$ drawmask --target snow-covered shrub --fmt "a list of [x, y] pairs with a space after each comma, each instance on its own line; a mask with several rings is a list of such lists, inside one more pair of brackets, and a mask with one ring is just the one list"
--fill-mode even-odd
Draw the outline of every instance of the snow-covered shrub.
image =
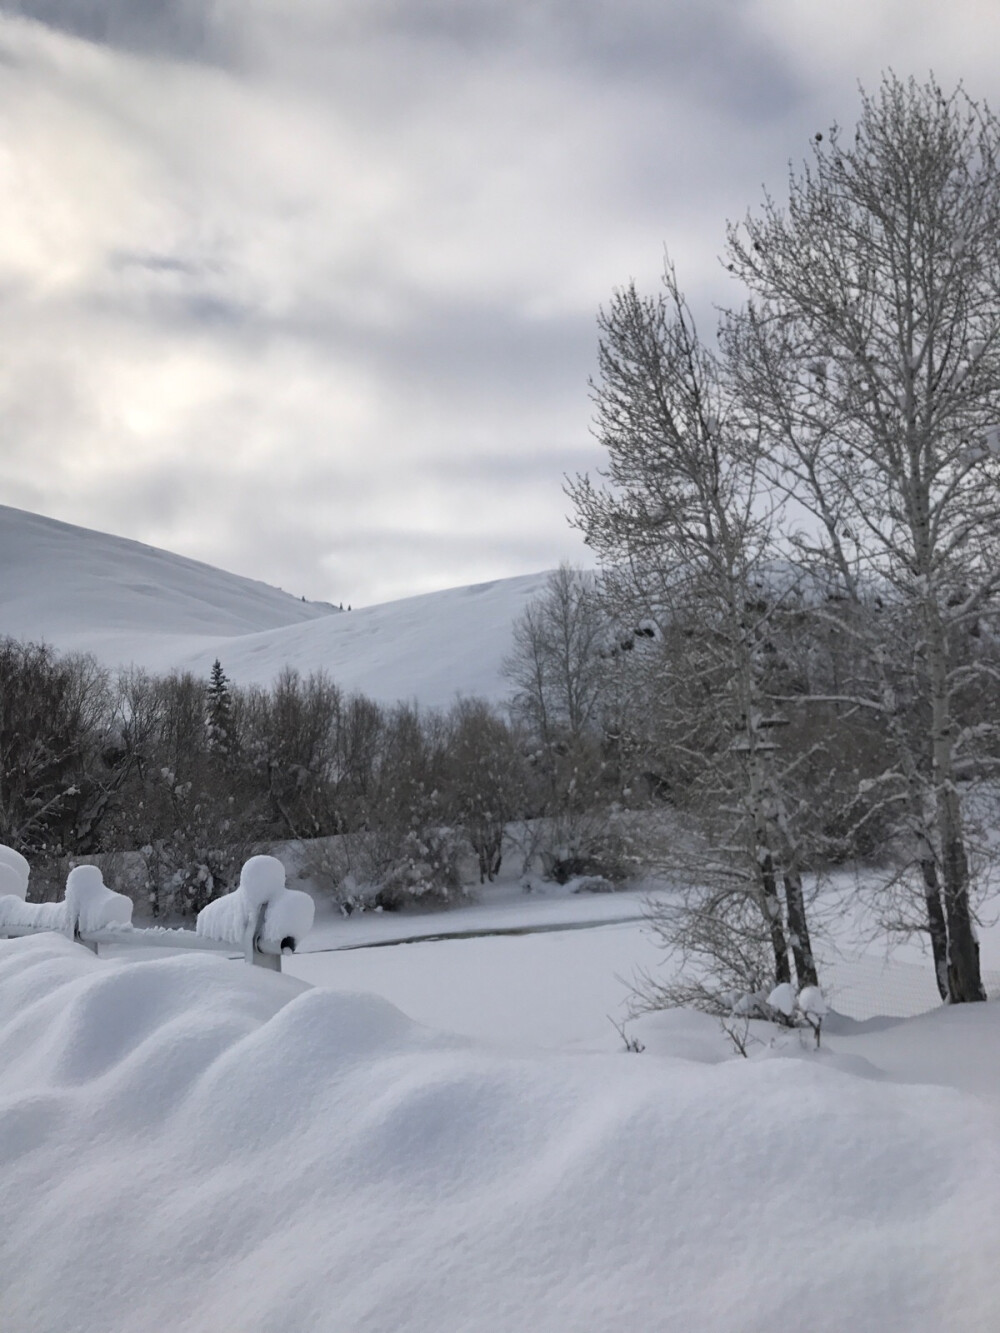
[[412, 906], [436, 906], [452, 903], [466, 896], [461, 875], [461, 862], [465, 849], [464, 840], [453, 828], [444, 826], [422, 830], [412, 830], [403, 838], [395, 862], [382, 877], [374, 896], [375, 905], [385, 910], [393, 911]]
[[828, 1011], [825, 999], [819, 986], [804, 986], [797, 994], [794, 986], [789, 983], [783, 983], [772, 990], [767, 1002], [772, 1014], [787, 1026], [807, 1027], [814, 1033], [817, 1048], [819, 1047], [822, 1023]]
[[168, 836], [143, 845], [138, 851], [145, 869], [145, 896], [155, 917], [195, 917], [207, 903], [230, 890], [237, 883], [240, 867], [248, 850], [245, 843], [214, 847], [208, 844], [209, 830], [189, 827], [177, 828]]
[[422, 830], [411, 829], [393, 836], [393, 830], [383, 828], [316, 841], [306, 847], [301, 857], [302, 875], [321, 893], [328, 896], [345, 915], [372, 910], [396, 911], [411, 907], [447, 906], [465, 898], [468, 893], [462, 873], [469, 849], [461, 833], [448, 826], [441, 825]]
[[563, 884], [581, 877], [597, 877], [619, 885], [638, 869], [639, 861], [631, 834], [620, 810], [597, 806], [578, 810], [569, 809], [537, 821], [534, 827], [534, 848], [545, 878]]
[[299, 859], [301, 877], [312, 885], [315, 893], [328, 898], [346, 915], [374, 909], [377, 889], [367, 880], [371, 870], [370, 859], [364, 846], [369, 836], [362, 832], [312, 840], [301, 844]]
[[577, 894], [607, 894], [615, 891], [615, 885], [609, 880], [603, 876], [583, 876], [572, 883], [572, 893]]
[[796, 988], [789, 982], [783, 982], [773, 988], [767, 998], [767, 1006], [770, 1011], [768, 1016], [785, 1025], [790, 1026], [794, 1023], [796, 1004]]

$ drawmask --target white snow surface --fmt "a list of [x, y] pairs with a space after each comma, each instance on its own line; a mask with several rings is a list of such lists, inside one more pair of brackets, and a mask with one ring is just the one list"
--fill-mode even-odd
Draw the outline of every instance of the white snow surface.
[[290, 938], [293, 950], [308, 935], [312, 927], [315, 913], [314, 899], [307, 893], [300, 890], [287, 890], [282, 895], [268, 903], [261, 934], [264, 940], [272, 944], [280, 944]]
[[[512, 1330], [744, 1333], [775, 1328], [913, 1333], [993, 1329], [1000, 1288], [995, 1190], [1000, 1171], [1000, 1073], [987, 1053], [996, 1049], [1000, 1012], [995, 1004], [946, 1008], [910, 1021], [858, 1024], [831, 1018], [818, 1053], [794, 1035], [750, 1060], [735, 1059], [712, 1019], [679, 1011], [641, 1019], [645, 1054], [543, 1050], [522, 1037], [506, 1047], [421, 1026], [375, 995], [333, 991], [203, 954], [125, 962], [93, 957], [61, 936], [0, 941], [0, 1149], [5, 1187], [0, 1193], [0, 1325], [6, 1330], [197, 1331]], [[378, 949], [368, 959], [390, 972], [397, 949]], [[503, 941], [517, 948], [557, 936]], [[325, 955], [334, 971], [348, 955]]]
[[463, 587], [342, 613], [329, 605], [303, 602], [282, 591], [155, 548], [0, 505], [0, 634], [50, 643], [59, 650], [89, 652], [110, 667], [135, 664], [157, 673], [184, 668], [206, 678], [216, 657], [235, 683], [269, 686], [285, 665], [306, 674], [323, 668], [347, 693], [360, 692], [385, 703], [412, 699], [428, 707], [448, 706], [459, 695], [504, 699], [510, 690], [499, 669], [512, 644], [511, 624], [547, 580], [544, 573]]
[[68, 524], [7, 506], [0, 506], [0, 562], [5, 574], [0, 601], [0, 629], [5, 634], [48, 642], [60, 647], [94, 651], [97, 656], [148, 640], [154, 645], [163, 638], [220, 637], [272, 629], [333, 614], [332, 606], [304, 602], [278, 589], [151, 546]]
[[315, 905], [311, 896], [304, 891], [286, 889], [285, 868], [279, 859], [270, 855], [255, 855], [243, 865], [237, 890], [210, 902], [200, 912], [196, 921], [196, 933], [212, 939], [241, 946], [250, 926], [256, 924], [260, 908], [266, 907], [261, 935], [266, 942], [279, 944], [288, 937], [297, 944], [308, 934], [313, 924]]
[[68, 930], [68, 920], [65, 902], [49, 902], [41, 903], [27, 902], [16, 894], [0, 895], [0, 932], [5, 928], [37, 928], [62, 932]]

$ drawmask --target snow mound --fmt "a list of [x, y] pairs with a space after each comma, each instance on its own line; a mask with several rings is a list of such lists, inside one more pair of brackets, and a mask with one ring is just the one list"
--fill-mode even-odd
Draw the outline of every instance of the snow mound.
[[805, 986], [798, 996], [798, 1007], [802, 1014], [815, 1019], [822, 1019], [828, 1014], [828, 1007], [821, 989], [817, 986]]
[[196, 933], [221, 942], [242, 945], [250, 929], [256, 925], [261, 908], [265, 910], [260, 938], [269, 944], [295, 949], [312, 927], [315, 909], [312, 898], [306, 893], [285, 888], [285, 868], [277, 857], [258, 855], [249, 859], [242, 868], [238, 887], [234, 892], [211, 901], [200, 912], [196, 921]]
[[[97, 866], [85, 865], [74, 868], [68, 874], [63, 903], [30, 903], [15, 894], [0, 898], [0, 928], [30, 928], [42, 930], [55, 930], [71, 934], [130, 928], [133, 906], [131, 899], [104, 886], [101, 870]], [[0, 876], [0, 889], [5, 886]]]
[[64, 931], [68, 930], [68, 919], [65, 903], [30, 903], [25, 901], [14, 892], [6, 896], [0, 896], [0, 933], [6, 928], [25, 928]]
[[[994, 1104], [954, 1089], [853, 1077], [819, 1055], [710, 1063], [619, 1055], [509, 1054], [418, 1027], [388, 1003], [370, 996], [301, 989], [292, 979], [197, 954], [113, 965], [56, 936], [0, 942], [0, 1161], [0, 1263], [5, 1327], [129, 1331], [396, 1329], [620, 1333], [730, 1333], [805, 1327], [817, 1333], [856, 1327], [924, 1333], [993, 1327], [1000, 1290], [995, 1182], [1000, 1170], [1000, 1136]], [[998, 1012], [972, 1005], [978, 1037], [996, 1042]], [[936, 1016], [951, 1034], [965, 1030], [967, 1014]]]
[[285, 868], [278, 858], [268, 855], [257, 855], [250, 858], [242, 867], [239, 884], [239, 890], [249, 910], [254, 912], [262, 906], [272, 901], [285, 892]]
[[69, 925], [82, 932], [91, 932], [131, 925], [133, 906], [131, 899], [110, 889], [104, 884], [101, 871], [97, 866], [86, 865], [76, 867], [68, 874], [65, 892], [65, 901]]
[[27, 861], [17, 850], [0, 843], [0, 896], [13, 895], [25, 900], [28, 886], [30, 869]]
[[792, 1016], [795, 1010], [796, 1002], [796, 989], [788, 982], [777, 985], [770, 993], [766, 1002], [771, 1008], [788, 1018]]

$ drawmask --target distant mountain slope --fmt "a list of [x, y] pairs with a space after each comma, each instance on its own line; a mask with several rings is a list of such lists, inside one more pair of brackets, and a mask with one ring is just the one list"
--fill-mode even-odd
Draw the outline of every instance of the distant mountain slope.
[[512, 624], [529, 600], [543, 588], [548, 575], [542, 573], [431, 593], [281, 629], [200, 645], [180, 659], [180, 665], [206, 676], [215, 657], [219, 657], [228, 675], [237, 682], [269, 684], [286, 663], [305, 673], [322, 667], [347, 692], [360, 692], [380, 701], [415, 700], [427, 707], [446, 707], [459, 695], [478, 695], [498, 702], [510, 692], [500, 666], [512, 645]]
[[163, 550], [0, 505], [0, 627], [5, 633], [59, 643], [94, 631], [186, 635], [222, 635], [250, 633], [327, 616], [335, 611], [329, 605], [303, 602], [278, 589]]
[[413, 698], [426, 706], [445, 706], [459, 694], [502, 698], [508, 691], [499, 669], [510, 648], [512, 621], [545, 583], [545, 573], [434, 593], [342, 614], [326, 604], [305, 603], [279, 590], [149, 546], [0, 506], [0, 634], [45, 641], [61, 650], [86, 651], [111, 666], [133, 663], [158, 672], [180, 667], [206, 676], [216, 656], [234, 682], [268, 685], [286, 664], [305, 674], [323, 668], [348, 692], [358, 691], [384, 702]]

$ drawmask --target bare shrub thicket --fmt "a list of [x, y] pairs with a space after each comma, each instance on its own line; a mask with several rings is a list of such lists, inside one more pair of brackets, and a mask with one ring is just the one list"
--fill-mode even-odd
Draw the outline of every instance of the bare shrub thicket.
[[527, 757], [527, 808], [532, 817], [527, 851], [528, 861], [537, 860], [544, 876], [562, 884], [578, 876], [598, 876], [619, 883], [634, 867], [619, 814], [624, 784], [621, 703], [615, 659], [617, 629], [601, 604], [593, 576], [563, 565], [551, 575], [545, 588], [514, 623], [512, 652], [504, 662], [504, 672], [511, 685], [510, 712], [522, 735]]
[[107, 675], [91, 658], [75, 656], [60, 657], [47, 646], [6, 639], [0, 642], [0, 840], [29, 854], [58, 857], [67, 849], [90, 850], [96, 844], [120, 770], [105, 731], [109, 689]]

